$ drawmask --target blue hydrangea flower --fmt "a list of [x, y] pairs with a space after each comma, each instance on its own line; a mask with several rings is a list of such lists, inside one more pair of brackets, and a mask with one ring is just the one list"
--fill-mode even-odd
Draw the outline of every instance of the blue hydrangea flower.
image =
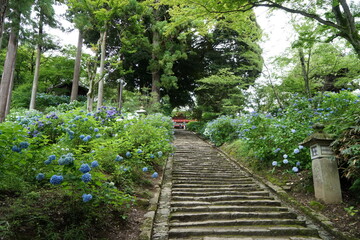
[[91, 163], [91, 167], [94, 168], [99, 166], [99, 165], [98, 161], [94, 161]]
[[17, 147], [19, 146], [14, 145], [12, 148], [12, 151], [20, 153], [21, 152], [21, 148]]
[[82, 196], [83, 202], [88, 202], [93, 198], [91, 194], [83, 194]]
[[297, 148], [295, 149], [294, 150], [295, 155], [296, 154], [300, 152], [301, 151]]
[[289, 155], [285, 154], [283, 156], [284, 159], [288, 158], [288, 156]]
[[87, 183], [91, 181], [91, 174], [87, 172], [88, 173], [83, 174], [81, 178], [83, 182]]
[[283, 162], [284, 164], [288, 164], [288, 160], [286, 159], [284, 159]]
[[94, 137], [99, 138], [103, 135], [99, 134], [95, 134], [97, 135]]
[[92, 136], [88, 135], [87, 136], [82, 139], [82, 140], [86, 142], [90, 140], [92, 138], [90, 137]]
[[87, 164], [82, 164], [79, 170], [83, 173], [86, 173], [90, 171], [91, 169], [89, 165]]
[[143, 167], [142, 170], [143, 172], [147, 172], [148, 170], [148, 168], [147, 167]]
[[150, 154], [149, 156], [152, 160], [153, 158], [154, 160], [155, 156], [154, 154]]
[[277, 161], [273, 161], [272, 164], [272, 166], [277, 166]]
[[163, 156], [163, 152], [161, 151], [159, 151], [158, 154], [159, 157], [162, 157]]
[[94, 132], [99, 132], [99, 129], [98, 128], [94, 128]]
[[296, 166], [300, 166], [301, 163], [298, 161], [296, 162]]
[[137, 152], [139, 154], [143, 153], [144, 152], [140, 149], [138, 149]]
[[157, 172], [154, 172], [151, 177], [153, 178], [157, 178], [159, 176]]
[[296, 167], [293, 167], [292, 170], [292, 171], [296, 173], [300, 170]]
[[74, 162], [74, 158], [72, 153], [68, 153], [68, 154], [63, 155], [59, 158], [58, 163], [60, 165], [68, 165], [73, 163]]
[[126, 152], [126, 157], [129, 157], [127, 158], [131, 157], [131, 153], [130, 152]]
[[86, 138], [84, 137], [86, 136], [82, 134], [78, 137], [80, 137], [80, 139]]
[[291, 129], [291, 132], [294, 133], [297, 131], [295, 129]]
[[74, 119], [74, 120], [78, 120], [82, 118], [81, 116], [76, 116]]
[[282, 149], [278, 148], [274, 150], [274, 153], [276, 153], [280, 151]]
[[54, 155], [50, 155], [48, 158], [48, 160], [52, 161], [56, 159], [56, 156]]
[[63, 180], [63, 176], [59, 175], [53, 175], [50, 179], [50, 183], [54, 185], [56, 185], [61, 184], [61, 183]]
[[27, 142], [22, 142], [19, 144], [21, 149], [25, 149], [29, 147], [30, 144]]
[[115, 161], [122, 161], [123, 159], [123, 157], [119, 155], [117, 155], [115, 159]]
[[300, 149], [300, 150], [304, 148], [305, 147], [301, 145], [300, 144], [298, 148]]
[[40, 181], [44, 179], [45, 178], [45, 174], [41, 173], [38, 173], [36, 177], [36, 180]]
[[44, 164], [48, 165], [51, 164], [52, 161], [48, 159], [44, 161]]

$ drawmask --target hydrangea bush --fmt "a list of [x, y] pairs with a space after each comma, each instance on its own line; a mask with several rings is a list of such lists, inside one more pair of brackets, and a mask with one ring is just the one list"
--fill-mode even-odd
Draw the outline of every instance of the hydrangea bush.
[[243, 113], [237, 117], [224, 116], [207, 123], [205, 130], [203, 134], [218, 146], [226, 142], [239, 141], [249, 153], [253, 153], [257, 166], [281, 167], [284, 170], [292, 172], [298, 172], [311, 166], [309, 151], [300, 144], [305, 138], [313, 132], [312, 126], [316, 123], [321, 123], [326, 126], [325, 130], [329, 133], [338, 136], [345, 129], [355, 124], [355, 118], [360, 115], [360, 97], [346, 90], [339, 93], [329, 93], [319, 94], [309, 99], [295, 94], [290, 96], [284, 109], [275, 108], [268, 112], [264, 113], [251, 112], [249, 113]]
[[0, 185], [4, 186], [9, 175], [18, 176], [19, 180], [40, 189], [54, 188], [62, 191], [74, 201], [79, 201], [96, 206], [103, 204], [108, 204], [120, 208], [134, 200], [133, 191], [128, 191], [144, 178], [158, 177], [156, 170], [173, 149], [171, 142], [173, 138], [173, 127], [171, 119], [160, 114], [151, 115], [143, 117], [132, 115], [121, 114], [116, 109], [103, 107], [94, 113], [88, 113], [81, 109], [73, 109], [65, 112], [55, 111], [45, 114], [38, 112], [12, 114], [7, 122], [0, 124]]

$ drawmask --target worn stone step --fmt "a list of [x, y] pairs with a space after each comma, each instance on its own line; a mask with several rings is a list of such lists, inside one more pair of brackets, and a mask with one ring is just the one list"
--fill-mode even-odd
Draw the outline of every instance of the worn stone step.
[[199, 174], [190, 175], [186, 175], [186, 176], [182, 174], [177, 175], [178, 174], [172, 176], [173, 181], [174, 180], [212, 180], [216, 181], [231, 180], [249, 181], [253, 182], [253, 179], [243, 176], [244, 177], [238, 176], [228, 175], [220, 176], [214, 175], [216, 176], [211, 175], [207, 176], [199, 176]]
[[201, 192], [196, 192], [176, 191], [172, 191], [172, 196], [196, 197], [207, 196], [211, 197], [216, 196], [221, 196], [225, 195], [227, 196], [231, 195], [238, 196], [239, 194], [244, 195], [264, 196], [269, 196], [269, 192], [263, 191], [245, 191], [247, 190], [240, 191], [232, 190], [234, 191], [218, 192], [220, 191], [214, 192], [215, 191], [210, 192], [205, 190]]
[[296, 219], [296, 214], [289, 212], [241, 212], [223, 211], [225, 212], [207, 213], [194, 213], [190, 212], [172, 213], [170, 220], [173, 221], [193, 221], [206, 220], [233, 219], [240, 219], [238, 218], [252, 219], [256, 222], [256, 219]]
[[220, 188], [224, 187], [231, 188], [237, 188], [252, 187], [256, 187], [259, 185], [250, 183], [238, 184], [228, 184], [224, 183], [224, 184], [221, 183], [209, 185], [195, 184], [191, 183], [187, 184], [183, 183], [185, 184], [173, 184], [174, 187], [183, 188]]
[[281, 202], [279, 201], [267, 199], [258, 199], [256, 200], [242, 200], [222, 201], [213, 202], [199, 201], [176, 201], [172, 200], [171, 203], [171, 207], [192, 206], [207, 206], [212, 205], [217, 206], [219, 205], [224, 206], [228, 205], [237, 206], [281, 206]]
[[213, 188], [209, 187], [205, 188], [201, 187], [195, 188], [184, 188], [175, 186], [172, 188], [174, 193], [174, 191], [185, 192], [209, 192], [207, 193], [216, 192], [224, 192], [222, 193], [236, 191], [236, 192], [253, 191], [260, 191], [264, 190], [256, 185], [253, 185], [253, 186], [238, 188], [227, 187], [223, 187], [219, 188], [220, 187]]
[[197, 197], [179, 196], [174, 196], [173, 195], [172, 200], [177, 201], [208, 201], [213, 202], [220, 201], [239, 200], [248, 200], [253, 199], [251, 200], [264, 199], [273, 199], [272, 197], [260, 195], [248, 195], [244, 194], [242, 195], [228, 195], [208, 196]]
[[[199, 179], [201, 180], [192, 179], [186, 180], [176, 180], [176, 179], [172, 181], [175, 184], [179, 184], [183, 183], [188, 184], [195, 184], [218, 185], [219, 183], [219, 181], [215, 180]], [[252, 181], [250, 180], [235, 180], [225, 179], [220, 183], [227, 184], [237, 184], [252, 183]]]
[[272, 206], [234, 206], [230, 205], [222, 206], [221, 205], [215, 206], [211, 205], [209, 206], [205, 206], [185, 207], [174, 207], [170, 210], [173, 212], [221, 212], [225, 211], [240, 212], [288, 212], [288, 210], [286, 207]]
[[190, 228], [174, 228], [170, 229], [169, 233], [169, 237], [182, 237], [211, 236], [220, 236], [225, 235], [234, 237], [236, 236], [240, 239], [240, 237], [260, 236], [301, 236], [318, 237], [318, 233], [316, 229], [307, 228], [299, 227], [277, 227], [273, 227], [261, 228], [251, 228], [222, 227], [216, 228], [212, 227], [204, 228], [203, 227], [197, 228], [196, 227]]
[[233, 219], [231, 220], [213, 220], [199, 221], [177, 222], [172, 222], [170, 223], [170, 227], [199, 227], [222, 226], [251, 226], [255, 225], [260, 226], [299, 226], [306, 227], [306, 222], [304, 221], [299, 220], [295, 219], [259, 219], [255, 221], [251, 219], [252, 220], [244, 219]]
[[318, 240], [322, 238], [314, 237], [309, 237], [305, 236], [299, 237], [287, 236], [279, 236], [281, 237], [275, 236], [268, 237], [258, 236], [253, 237], [245, 236], [241, 237], [240, 239], [237, 237], [229, 236], [224, 236], [196, 237], [190, 236], [192, 237], [185, 237], [177, 238], [172, 237], [167, 240], [238, 240], [242, 239], [240, 240]]

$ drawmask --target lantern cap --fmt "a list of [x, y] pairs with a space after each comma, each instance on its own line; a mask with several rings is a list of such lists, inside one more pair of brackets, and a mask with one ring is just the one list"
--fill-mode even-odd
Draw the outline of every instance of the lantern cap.
[[317, 143], [320, 144], [325, 144], [330, 145], [331, 141], [332, 143], [334, 139], [328, 134], [323, 131], [325, 127], [323, 124], [317, 123], [313, 125], [314, 133], [313, 133], [306, 138], [304, 140], [300, 145], [306, 146], [308, 147]]

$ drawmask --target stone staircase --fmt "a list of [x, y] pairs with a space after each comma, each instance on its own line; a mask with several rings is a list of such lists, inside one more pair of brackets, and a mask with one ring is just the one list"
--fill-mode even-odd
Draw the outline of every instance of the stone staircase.
[[[177, 149], [171, 167], [171, 176], [167, 178], [168, 186], [171, 190], [162, 200], [168, 207], [168, 211], [160, 210], [155, 220], [153, 239], [191, 239], [195, 240], [244, 239], [252, 240], [259, 239], [290, 239], [294, 240], [321, 239], [316, 229], [308, 226], [305, 220], [286, 207], [269, 192], [266, 187], [256, 181], [238, 166], [226, 158], [206, 143], [191, 133], [179, 130], [175, 144]], [[163, 223], [164, 219], [167, 219], [167, 223]], [[160, 225], [162, 230], [158, 231]]]

